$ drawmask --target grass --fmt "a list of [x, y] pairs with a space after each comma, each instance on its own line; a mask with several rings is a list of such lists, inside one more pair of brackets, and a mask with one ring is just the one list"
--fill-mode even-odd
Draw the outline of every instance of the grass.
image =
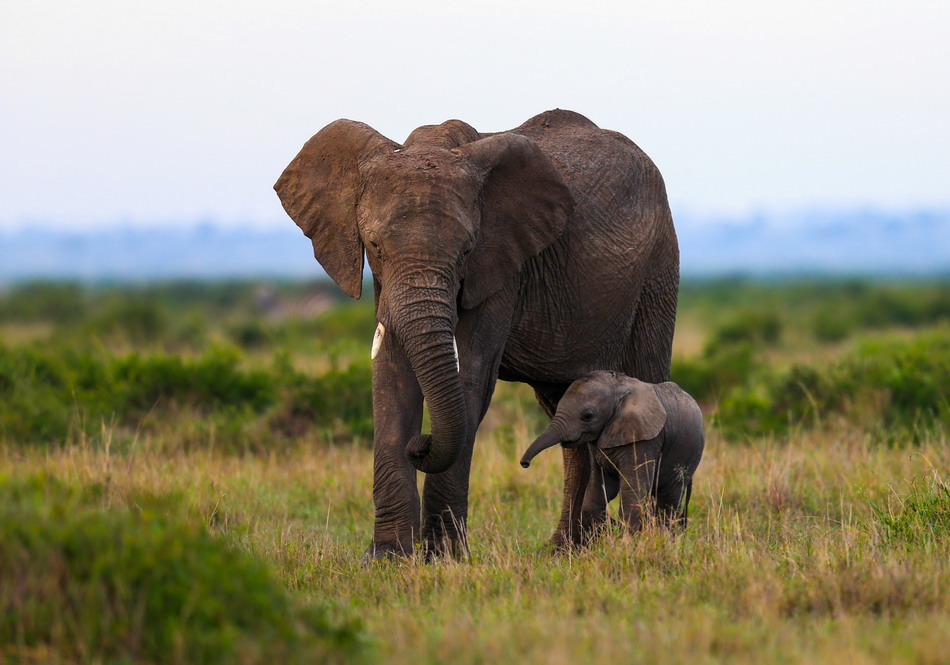
[[[32, 297], [9, 301], [26, 311], [0, 323], [0, 345], [6, 355], [0, 397], [52, 394], [48, 381], [25, 382], [45, 370], [70, 389], [60, 417], [69, 435], [42, 442], [10, 435], [28, 411], [6, 410], [9, 430], [0, 440], [0, 477], [19, 484], [39, 477], [52, 484], [35, 502], [65, 502], [59, 513], [109, 525], [109, 542], [138, 542], [140, 528], [157, 530], [160, 543], [179, 542], [201, 554], [174, 565], [203, 581], [213, 606], [217, 561], [228, 561], [261, 592], [231, 605], [263, 603], [292, 624], [299, 648], [281, 654], [271, 628], [257, 626], [240, 612], [210, 622], [235, 628], [219, 643], [222, 662], [317, 662], [334, 657], [393, 664], [530, 662], [545, 663], [945, 663], [950, 621], [950, 447], [947, 430], [946, 324], [935, 318], [942, 292], [930, 288], [910, 315], [892, 302], [896, 327], [872, 328], [847, 318], [844, 339], [810, 325], [822, 305], [801, 305], [793, 317], [770, 315], [787, 295], [810, 292], [804, 287], [739, 284], [736, 310], [707, 317], [713, 306], [693, 287], [687, 287], [676, 351], [678, 360], [707, 389], [707, 452], [696, 476], [688, 529], [679, 535], [651, 528], [634, 538], [611, 528], [588, 550], [552, 558], [546, 545], [560, 508], [561, 458], [554, 450], [523, 470], [517, 459], [545, 422], [527, 387], [501, 383], [478, 436], [471, 482], [470, 557], [428, 565], [416, 559], [360, 565], [372, 528], [372, 452], [366, 445], [365, 411], [321, 425], [307, 406], [331, 396], [330, 413], [365, 403], [365, 358], [374, 322], [365, 309], [342, 308], [316, 319], [267, 320], [250, 326], [245, 317], [252, 288], [188, 287], [184, 303], [202, 325], [182, 335], [171, 289], [152, 289], [169, 316], [138, 316], [114, 289], [85, 300], [66, 325], [48, 317]], [[185, 650], [186, 628], [179, 628], [178, 647], [154, 651], [117, 648], [114, 628], [97, 640], [50, 633], [32, 641], [0, 638], [0, 662], [207, 662], [206, 652]], [[784, 418], [781, 428], [720, 427], [724, 393], [766, 404], [768, 414], [801, 396], [786, 389], [799, 384], [810, 390], [807, 418]], [[212, 377], [267, 387], [237, 395], [255, 408], [232, 414]], [[100, 542], [95, 549], [107, 564], [105, 579], [126, 580], [135, 570]], [[872, 303], [905, 287], [844, 284], [832, 293], [867, 292]], [[833, 379], [854, 390], [844, 404], [814, 391]], [[3, 508], [17, 529], [36, 523], [3, 494]], [[25, 629], [26, 619], [0, 611], [0, 630]], [[737, 372], [718, 347], [739, 349], [748, 372]], [[124, 380], [132, 378], [145, 400], [128, 409]], [[133, 599], [168, 586], [147, 576]], [[186, 626], [181, 608], [166, 602], [166, 621]], [[48, 552], [60, 541], [49, 534], [37, 540], [37, 553]], [[240, 346], [223, 360], [215, 355], [223, 339]], [[343, 638], [344, 647], [326, 653], [326, 632]], [[47, 286], [54, 304], [74, 292]], [[36, 554], [33, 577], [51, 568]], [[717, 300], [728, 285], [712, 284], [708, 298]], [[935, 414], [925, 425], [916, 416], [920, 406]], [[0, 599], [10, 586], [0, 565]], [[141, 517], [142, 506], [152, 506], [153, 523]], [[90, 603], [72, 604], [72, 610], [90, 612]], [[81, 383], [82, 372], [104, 380]], [[2, 538], [0, 562], [12, 542]], [[204, 317], [200, 298], [213, 300]]]
[[0, 479], [0, 614], [0, 653], [15, 661], [21, 658], [50, 662], [99, 662], [237, 663], [341, 661], [359, 650], [359, 631], [355, 625], [332, 625], [320, 606], [304, 606], [276, 579], [268, 564], [212, 535], [199, 520], [181, 516], [173, 499], [156, 496], [150, 488], [117, 505], [103, 496], [101, 483], [72, 487], [45, 474]]
[[680, 536], [652, 529], [636, 538], [610, 531], [588, 552], [554, 558], [547, 554], [546, 539], [556, 519], [560, 473], [558, 455], [542, 456], [530, 470], [521, 469], [508, 437], [485, 433], [477, 445], [472, 482], [471, 528], [472, 550], [469, 560], [426, 565], [416, 560], [361, 566], [359, 559], [371, 529], [371, 452], [360, 446], [301, 447], [268, 456], [238, 456], [199, 452], [160, 454], [143, 447], [120, 454], [82, 444], [53, 451], [7, 450], [0, 474], [53, 473], [68, 484], [103, 487], [108, 503], [123, 506], [144, 492], [178, 493], [196, 519], [272, 566], [286, 588], [303, 601], [330, 606], [336, 615], [359, 618], [373, 643], [372, 660], [391, 663], [480, 663], [522, 658], [529, 662], [786, 662], [946, 662], [942, 635], [950, 629], [950, 539], [946, 525], [950, 502], [944, 471], [950, 467], [950, 448], [942, 437], [916, 446], [880, 446], [868, 436], [846, 432], [800, 433], [787, 440], [728, 443], [713, 434], [697, 477], [689, 528]]

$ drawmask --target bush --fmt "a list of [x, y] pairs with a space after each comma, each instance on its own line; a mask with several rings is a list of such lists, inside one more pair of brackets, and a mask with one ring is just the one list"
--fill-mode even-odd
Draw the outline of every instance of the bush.
[[720, 404], [718, 419], [723, 429], [735, 433], [758, 434], [785, 432], [790, 424], [808, 424], [815, 419], [833, 415], [853, 424], [867, 428], [881, 426], [888, 429], [910, 432], [916, 439], [918, 430], [938, 426], [950, 426], [950, 335], [946, 329], [908, 339], [864, 343], [837, 362], [823, 367], [795, 365], [784, 371], [764, 373], [764, 377], [747, 385], [735, 386], [725, 394]]
[[155, 301], [132, 298], [117, 298], [110, 302], [102, 312], [88, 320], [85, 326], [85, 334], [90, 337], [105, 340], [111, 343], [146, 344], [154, 343], [168, 336], [171, 325], [171, 316], [166, 307]]
[[228, 334], [233, 341], [241, 347], [245, 349], [257, 349], [268, 346], [273, 340], [273, 333], [268, 326], [256, 319], [251, 319], [234, 324], [228, 328]]
[[671, 379], [676, 382], [699, 402], [711, 402], [716, 400], [728, 389], [734, 386], [746, 384], [753, 373], [755, 364], [754, 349], [751, 344], [744, 342], [739, 344], [708, 347], [704, 355], [694, 359], [674, 359], [671, 368]]
[[747, 384], [756, 371], [755, 355], [758, 348], [776, 343], [781, 333], [781, 322], [774, 313], [748, 311], [735, 317], [712, 333], [699, 357], [690, 359], [674, 358], [671, 367], [671, 378], [701, 403], [717, 401], [730, 388]]
[[0, 478], [0, 653], [9, 663], [30, 658], [45, 662], [249, 663], [287, 662], [292, 663], [339, 661], [357, 654], [362, 640], [356, 625], [335, 625], [321, 608], [299, 606], [263, 562], [209, 534], [203, 526], [181, 517], [173, 502], [164, 497], [138, 496], [132, 508], [104, 506], [96, 488], [75, 489], [43, 476], [18, 480]]
[[180, 356], [160, 354], [145, 356], [135, 353], [113, 360], [109, 364], [114, 401], [112, 406], [121, 416], [138, 415], [165, 401], [196, 407], [205, 411], [248, 408], [259, 412], [274, 402], [276, 389], [273, 376], [263, 371], [240, 370], [239, 365], [241, 357], [237, 351], [226, 347], [214, 347], [195, 360], [185, 361]]
[[295, 373], [289, 378], [290, 384], [284, 402], [271, 418], [271, 426], [288, 436], [299, 436], [315, 426], [328, 432], [332, 438], [355, 437], [371, 443], [373, 438], [372, 367], [368, 361], [355, 361], [344, 369], [334, 368], [318, 378]]
[[206, 421], [203, 431], [214, 431], [218, 445], [243, 450], [269, 445], [272, 433], [286, 437], [301, 436], [316, 426], [336, 438], [373, 439], [372, 372], [368, 359], [357, 361], [342, 369], [335, 367], [319, 377], [294, 371], [287, 360], [270, 370], [243, 370], [241, 352], [229, 347], [213, 347], [194, 359], [161, 353], [103, 357], [91, 352], [27, 346], [8, 348], [0, 345], [0, 438], [21, 444], [60, 443], [76, 433], [94, 437], [105, 422], [138, 430], [144, 425], [152, 426], [169, 415], [185, 411]]
[[838, 308], [830, 305], [819, 309], [813, 317], [811, 325], [813, 335], [818, 341], [831, 343], [843, 340], [851, 333], [854, 319], [849, 317]]
[[354, 338], [362, 341], [369, 347], [376, 324], [374, 307], [369, 303], [354, 303], [332, 308], [318, 317], [312, 320], [312, 333], [323, 340], [336, 340], [344, 338]]
[[713, 333], [707, 346], [707, 350], [718, 346], [746, 342], [758, 345], [771, 345], [776, 343], [781, 335], [782, 325], [780, 320], [776, 314], [770, 311], [748, 310], [737, 314], [733, 318], [722, 325]]
[[240, 356], [236, 351], [218, 347], [191, 361], [165, 354], [140, 355], [135, 353], [117, 358], [101, 358], [89, 352], [46, 350], [31, 345], [13, 349], [0, 346], [0, 436], [22, 443], [60, 442], [75, 428], [90, 433], [96, 431], [101, 421], [114, 421], [120, 424], [138, 425], [149, 412], [168, 407], [187, 408], [206, 414], [219, 412], [231, 415], [260, 412], [277, 400], [272, 374], [239, 369]]
[[56, 324], [68, 324], [77, 322], [86, 315], [89, 303], [81, 287], [75, 283], [65, 282], [49, 282], [37, 281], [26, 283], [14, 288], [8, 293], [0, 293], [0, 322], [48, 322]]

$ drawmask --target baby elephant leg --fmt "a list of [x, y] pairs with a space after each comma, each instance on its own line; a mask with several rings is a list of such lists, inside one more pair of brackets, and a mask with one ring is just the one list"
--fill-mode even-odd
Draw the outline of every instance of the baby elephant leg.
[[615, 498], [619, 491], [619, 476], [609, 460], [605, 459], [602, 452], [594, 450], [595, 463], [591, 465], [591, 479], [588, 484], [582, 509], [582, 523], [585, 535], [589, 539], [597, 529], [601, 525], [607, 520], [607, 504]]
[[652, 508], [659, 446], [655, 441], [651, 440], [623, 446], [606, 451], [608, 457], [614, 464], [619, 473], [621, 501], [620, 506], [621, 517], [631, 532], [640, 531]]
[[685, 528], [687, 521], [687, 511], [691, 493], [692, 478], [685, 478], [681, 471], [679, 477], [667, 482], [663, 482], [662, 473], [658, 486], [656, 502], [658, 520], [663, 524]]
[[586, 543], [582, 506], [591, 474], [591, 455], [587, 445], [572, 447], [562, 447], [564, 466], [564, 484], [561, 517], [550, 541], [555, 552]]

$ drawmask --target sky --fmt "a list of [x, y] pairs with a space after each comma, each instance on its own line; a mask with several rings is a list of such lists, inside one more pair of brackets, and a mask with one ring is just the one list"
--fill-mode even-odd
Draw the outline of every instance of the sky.
[[722, 1], [452, 2], [362, 0], [349, 3], [289, 0], [210, 2], [195, 0], [8, 0], [0, 4], [0, 229], [39, 224], [78, 229], [119, 224], [189, 224], [197, 221], [268, 226], [289, 224], [271, 187], [307, 138], [341, 116], [364, 122], [398, 142], [417, 126], [459, 117], [483, 132], [505, 130], [550, 107], [572, 109], [635, 140], [660, 166], [675, 211], [696, 217], [809, 207], [882, 207], [895, 209], [950, 206], [950, 3], [939, 1]]

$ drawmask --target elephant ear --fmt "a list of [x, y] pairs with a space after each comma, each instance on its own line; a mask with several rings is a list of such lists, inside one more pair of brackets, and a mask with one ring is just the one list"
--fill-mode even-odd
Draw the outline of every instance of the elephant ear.
[[461, 298], [461, 305], [467, 309], [474, 307], [501, 288], [505, 281], [515, 276], [526, 262], [551, 244], [560, 236], [573, 209], [574, 202], [570, 192], [552, 161], [528, 138], [515, 134], [503, 133], [463, 145], [452, 151], [469, 157], [484, 177], [481, 194], [481, 226], [478, 239], [466, 263]]
[[659, 435], [665, 425], [667, 414], [665, 409], [658, 397], [654, 385], [630, 378], [626, 378], [622, 390], [622, 396], [613, 417], [602, 432], [598, 442], [599, 448], [611, 448], [651, 439]]
[[359, 299], [361, 292], [363, 264], [363, 248], [357, 227], [356, 208], [360, 184], [359, 165], [362, 160], [387, 150], [391, 151], [400, 147], [364, 123], [341, 119], [326, 126], [309, 140], [282, 173], [274, 187], [285, 210], [306, 236], [312, 240], [315, 258], [347, 295]]

